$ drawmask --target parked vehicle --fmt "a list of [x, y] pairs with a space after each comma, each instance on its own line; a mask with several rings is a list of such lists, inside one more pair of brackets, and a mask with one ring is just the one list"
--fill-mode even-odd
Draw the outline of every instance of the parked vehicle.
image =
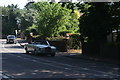
[[38, 40], [40, 41], [35, 41], [29, 44], [25, 44], [24, 47], [26, 51], [27, 54], [31, 52], [32, 53], [35, 55], [40, 54], [48, 55], [55, 56], [56, 51], [56, 47], [50, 45], [48, 41], [46, 40]]
[[10, 43], [16, 43], [17, 42], [16, 39], [15, 35], [8, 35], [7, 38], [6, 42], [7, 44]]

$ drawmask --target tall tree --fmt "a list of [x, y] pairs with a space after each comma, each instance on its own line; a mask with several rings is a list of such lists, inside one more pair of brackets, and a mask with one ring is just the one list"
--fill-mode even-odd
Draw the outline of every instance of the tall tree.
[[120, 42], [120, 37], [119, 39], [120, 35], [120, 31], [119, 33], [120, 27], [120, 2], [116, 2], [112, 4], [111, 3], [110, 9], [111, 7], [111, 11], [110, 12], [112, 13], [110, 13], [112, 17], [111, 23], [112, 27], [112, 30], [116, 30], [117, 34], [117, 41]]
[[101, 52], [99, 52], [100, 48], [100, 44], [103, 43], [105, 43], [107, 40], [107, 35], [111, 33], [111, 27], [112, 29], [111, 20], [112, 19], [110, 13], [110, 5], [108, 3], [104, 3], [103, 2], [99, 3], [86, 3], [92, 6], [89, 6], [89, 8], [83, 9], [87, 12], [83, 12], [85, 13], [81, 16], [80, 21], [81, 25], [80, 23], [80, 31], [83, 37], [88, 37], [88, 40], [87, 40], [89, 44], [88, 45], [86, 49], [89, 49], [89, 54], [97, 54]]
[[[55, 3], [51, 3], [51, 4], [47, 2], [39, 2], [37, 3], [36, 4], [36, 9], [38, 10], [38, 14], [36, 18], [37, 18], [37, 22], [38, 28], [36, 29], [38, 29], [40, 34], [46, 36], [54, 36], [60, 32], [61, 31], [65, 30], [69, 29], [68, 30], [73, 27], [75, 26], [70, 24], [78, 24], [79, 22], [78, 23], [77, 19], [73, 14], [71, 17], [71, 10], [61, 6], [61, 4]], [[74, 18], [73, 20], [71, 19]], [[76, 18], [76, 21], [75, 19]]]
[[3, 26], [2, 30], [3, 34], [7, 34], [5, 35], [11, 34], [15, 34], [15, 30], [17, 29], [17, 22], [16, 18], [19, 14], [18, 10], [19, 10], [18, 6], [16, 5], [12, 5], [14, 4], [10, 5], [6, 6], [8, 7], [3, 7], [2, 13], [3, 15], [3, 22], [2, 20], [3, 25], [2, 28]]
[[111, 25], [110, 23], [111, 17], [109, 13], [109, 5], [106, 3], [91, 3], [91, 7], [89, 8], [88, 9], [88, 13], [86, 13], [82, 16], [80, 21], [81, 21], [80, 27], [81, 29], [81, 34], [82, 32], [83, 36], [87, 36], [88, 37], [88, 41], [89, 41], [93, 40], [92, 41], [96, 40], [101, 41], [106, 41], [106, 37], [111, 31]]
[[34, 7], [34, 2], [28, 2], [25, 6], [25, 7], [22, 11], [20, 19], [21, 21], [20, 29], [23, 31], [34, 24], [35, 20], [35, 17], [36, 11]]

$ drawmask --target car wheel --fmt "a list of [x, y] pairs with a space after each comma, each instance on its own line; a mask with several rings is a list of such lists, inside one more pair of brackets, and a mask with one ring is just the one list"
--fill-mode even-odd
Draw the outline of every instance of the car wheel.
[[26, 54], [29, 54], [29, 51], [26, 51]]
[[54, 55], [55, 57], [55, 53], [54, 53], [49, 54], [53, 57]]
[[37, 55], [37, 50], [34, 50], [33, 53], [35, 55]]
[[28, 52], [26, 47], [25, 50], [26, 50], [26, 54], [29, 54], [29, 50]]

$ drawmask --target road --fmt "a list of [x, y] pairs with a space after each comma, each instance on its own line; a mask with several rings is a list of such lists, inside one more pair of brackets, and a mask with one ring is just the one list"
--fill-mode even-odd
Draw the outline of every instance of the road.
[[58, 53], [55, 57], [47, 56], [36, 56], [28, 54], [25, 54], [25, 50], [20, 46], [17, 44], [6, 44], [5, 40], [1, 40], [2, 44], [2, 72], [3, 78], [120, 78], [119, 67], [119, 66], [115, 64], [111, 64], [102, 62], [90, 61], [88, 60], [78, 59], [66, 57], [65, 56]]

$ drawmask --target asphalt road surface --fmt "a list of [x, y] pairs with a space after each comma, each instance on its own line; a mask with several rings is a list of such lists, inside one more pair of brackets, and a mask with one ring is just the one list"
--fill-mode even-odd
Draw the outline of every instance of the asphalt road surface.
[[90, 61], [89, 60], [77, 59], [66, 57], [63, 55], [58, 53], [55, 57], [47, 56], [36, 56], [28, 54], [25, 54], [25, 50], [20, 46], [17, 44], [6, 44], [5, 40], [1, 40], [2, 44], [2, 77], [5, 78], [120, 78], [120, 74], [119, 69], [120, 71], [119, 65], [115, 64], [111, 64], [102, 62]]

